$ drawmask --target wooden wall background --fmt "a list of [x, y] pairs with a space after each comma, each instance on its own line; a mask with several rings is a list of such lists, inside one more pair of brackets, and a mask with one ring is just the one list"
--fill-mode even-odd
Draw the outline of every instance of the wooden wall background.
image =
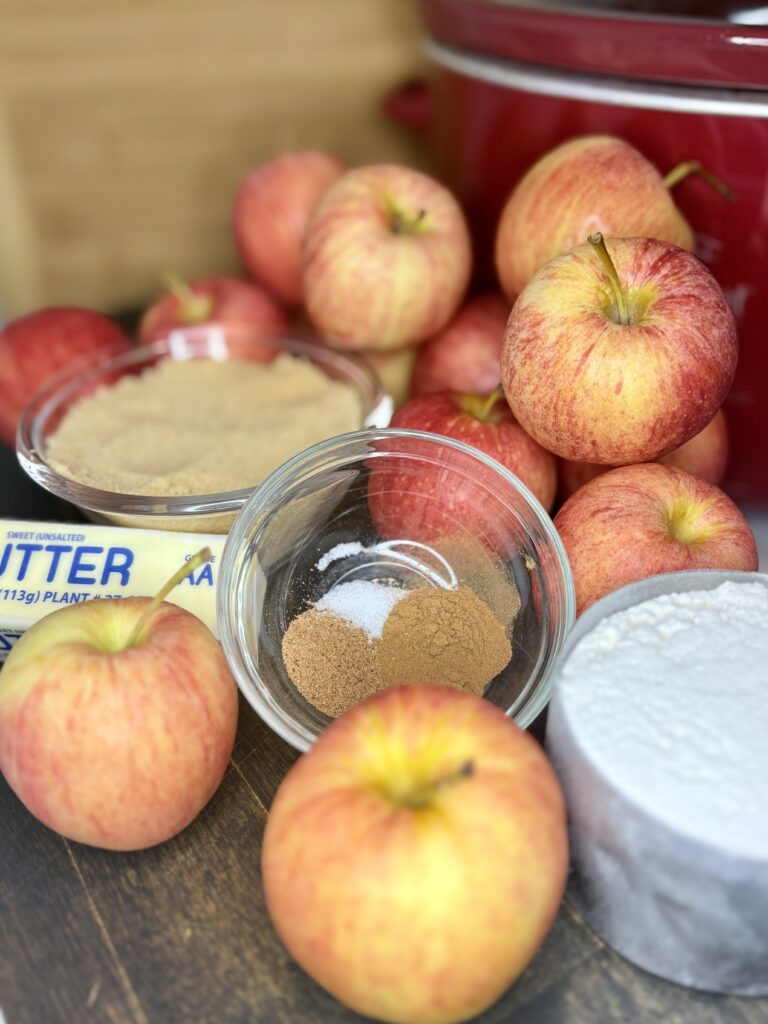
[[0, 309], [7, 317], [49, 303], [76, 303], [110, 311], [143, 303], [159, 291], [161, 274], [169, 269], [188, 277], [236, 269], [237, 261], [229, 230], [229, 208], [236, 183], [251, 166], [286, 148], [314, 145], [336, 151], [354, 163], [394, 160], [424, 165], [418, 143], [379, 113], [381, 96], [422, 67], [417, 14], [409, 0], [139, 0], [0, 0]]

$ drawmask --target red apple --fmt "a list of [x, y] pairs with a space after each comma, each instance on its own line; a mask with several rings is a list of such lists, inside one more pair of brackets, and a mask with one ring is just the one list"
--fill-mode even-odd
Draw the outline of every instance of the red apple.
[[[133, 850], [161, 843], [183, 829], [209, 800], [221, 780], [233, 746], [237, 718], [238, 692], [218, 642], [200, 619], [176, 605], [150, 598], [97, 599], [67, 606], [38, 620], [15, 645], [3, 668], [0, 689], [0, 769], [17, 796], [40, 821], [70, 839], [107, 849]], [[175, 579], [202, 563], [191, 559]]]
[[709, 423], [701, 431], [680, 447], [660, 458], [660, 462], [683, 470], [709, 483], [718, 484], [722, 481], [728, 464], [729, 448], [728, 430], [725, 416], [721, 408]]
[[562, 507], [554, 521], [568, 555], [576, 589], [577, 615], [604, 595], [631, 582], [653, 575], [695, 569], [758, 570], [758, 556], [754, 537], [743, 514], [720, 489], [674, 467], [652, 463], [619, 467], [596, 477], [580, 488]]
[[563, 502], [592, 479], [617, 467], [563, 459], [557, 459], [558, 482], [557, 495], [559, 500]]
[[285, 153], [257, 167], [246, 176], [237, 190], [233, 211], [233, 228], [236, 242], [243, 264], [251, 275], [266, 286], [287, 304], [298, 305], [302, 302], [301, 255], [307, 224], [322, 195], [343, 173], [346, 165], [335, 156], [316, 150], [305, 150]]
[[280, 937], [301, 966], [322, 986], [356, 1012], [379, 1020], [404, 1024], [450, 1024], [472, 1018], [491, 1005], [530, 962], [553, 920], [563, 892], [568, 860], [564, 802], [554, 771], [536, 742], [489, 702], [452, 688], [411, 686], [386, 690], [359, 704], [332, 723], [285, 777], [272, 805], [263, 841], [262, 866], [267, 907]]
[[67, 368], [79, 357], [99, 352], [108, 352], [115, 356], [130, 347], [130, 342], [116, 323], [99, 313], [76, 307], [49, 307], [12, 321], [0, 331], [0, 439], [10, 447], [14, 447], [17, 422], [22, 409], [50, 377]]
[[612, 239], [606, 247], [600, 235], [543, 266], [523, 291], [510, 314], [502, 355], [502, 383], [516, 419], [540, 444], [566, 459], [611, 465], [652, 461], [682, 445], [705, 427], [720, 406], [730, 386], [736, 368], [737, 346], [734, 318], [717, 282], [701, 261], [684, 250], [653, 239]]
[[[721, 408], [706, 427], [683, 445], [657, 461], [686, 471], [700, 479], [713, 484], [719, 484], [724, 476], [728, 460], [728, 434], [725, 416]], [[558, 463], [559, 497], [564, 501], [580, 487], [594, 477], [611, 469], [613, 467], [559, 459]]]
[[411, 385], [413, 394], [417, 395], [441, 391], [489, 394], [500, 385], [500, 357], [510, 306], [499, 294], [491, 293], [476, 297], [468, 302], [441, 333], [426, 343], [419, 353], [413, 372]]
[[390, 426], [398, 428], [427, 431], [454, 438], [479, 449], [499, 462], [520, 479], [534, 494], [547, 510], [552, 507], [556, 486], [556, 463], [554, 457], [530, 437], [515, 420], [506, 402], [500, 396], [444, 393], [414, 397], [394, 413]]
[[349, 170], [325, 193], [308, 226], [304, 249], [303, 284], [307, 313], [321, 334], [335, 342], [356, 349], [390, 350], [416, 344], [439, 332], [452, 317], [466, 290], [471, 268], [470, 239], [462, 211], [449, 191], [425, 174], [397, 165], [378, 165]]
[[[508, 509], [504, 508], [495, 469], [478, 462], [469, 476], [464, 454], [446, 448], [437, 458], [433, 449], [415, 440], [403, 455], [394, 454], [373, 463], [369, 479], [368, 496], [369, 512], [380, 535], [388, 539], [399, 538], [428, 543], [468, 531], [485, 541], [492, 550], [505, 557], [514, 543]], [[412, 398], [393, 415], [391, 427], [432, 432], [462, 441], [496, 460], [520, 479], [549, 510], [556, 491], [556, 466], [554, 457], [529, 437], [515, 421], [505, 402], [497, 397], [440, 393]]]
[[674, 204], [665, 181], [653, 166], [634, 148], [618, 138], [607, 136], [585, 136], [573, 139], [555, 148], [534, 164], [513, 190], [501, 214], [496, 237], [496, 268], [503, 291], [512, 302], [537, 271], [549, 260], [583, 242], [591, 234], [600, 232], [606, 237], [645, 237], [659, 239], [690, 250], [693, 246], [692, 230]]
[[141, 321], [139, 333], [141, 341], [148, 342], [165, 336], [171, 331], [178, 328], [216, 324], [248, 330], [248, 336], [253, 340], [267, 340], [284, 335], [288, 327], [288, 319], [284, 310], [265, 289], [253, 283], [230, 277], [211, 277], [188, 283], [172, 280], [172, 289], [147, 309]]

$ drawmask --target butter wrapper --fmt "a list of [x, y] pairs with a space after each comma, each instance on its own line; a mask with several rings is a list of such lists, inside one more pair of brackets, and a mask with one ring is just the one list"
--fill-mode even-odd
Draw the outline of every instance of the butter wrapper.
[[139, 596], [153, 596], [184, 562], [206, 545], [212, 550], [212, 560], [185, 577], [167, 599], [197, 616], [216, 634], [216, 582], [225, 536], [148, 530], [86, 524], [78, 525], [0, 519], [0, 664], [5, 659], [19, 637], [35, 622], [47, 614], [64, 606], [92, 599], [109, 599]]

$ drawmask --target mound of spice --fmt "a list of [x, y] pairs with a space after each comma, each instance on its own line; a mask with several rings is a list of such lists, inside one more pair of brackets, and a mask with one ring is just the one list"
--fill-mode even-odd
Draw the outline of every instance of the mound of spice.
[[490, 609], [471, 588], [467, 586], [454, 590], [426, 587], [415, 590], [393, 608], [384, 625], [378, 652], [379, 670], [384, 687], [406, 684], [442, 684], [462, 688], [481, 695], [486, 685], [509, 663], [512, 654], [510, 642], [502, 626]]
[[509, 664], [512, 652], [507, 632], [485, 602], [467, 585], [454, 590], [426, 587], [406, 591], [373, 582], [357, 581], [339, 586], [314, 607], [296, 617], [285, 632], [281, 646], [287, 672], [302, 695], [318, 709], [333, 718], [376, 691], [392, 686], [406, 684], [449, 685], [481, 695], [490, 681]]
[[283, 658], [288, 674], [307, 701], [329, 716], [336, 717], [379, 688], [379, 679], [376, 641], [371, 641], [364, 629], [355, 626], [331, 613], [311, 609], [294, 618], [284, 636], [282, 646]]

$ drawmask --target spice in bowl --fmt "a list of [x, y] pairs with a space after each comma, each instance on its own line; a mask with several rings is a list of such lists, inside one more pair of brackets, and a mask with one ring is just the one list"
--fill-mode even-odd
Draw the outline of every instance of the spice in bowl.
[[469, 586], [461, 585], [455, 589], [427, 586], [407, 590], [376, 581], [356, 580], [339, 584], [312, 607], [294, 618], [282, 638], [283, 659], [289, 675], [305, 699], [329, 716], [336, 717], [361, 700], [379, 690], [402, 684], [450, 685], [481, 695], [488, 684], [508, 665], [513, 653], [507, 631], [485, 602]]
[[185, 360], [165, 359], [138, 375], [128, 375], [80, 400], [70, 408], [47, 442], [47, 460], [57, 472], [79, 483], [122, 494], [181, 496], [220, 493], [256, 485], [285, 460], [318, 441], [360, 427], [362, 412], [360, 399], [351, 386], [331, 379], [309, 361], [283, 353], [269, 363], [201, 358]]

